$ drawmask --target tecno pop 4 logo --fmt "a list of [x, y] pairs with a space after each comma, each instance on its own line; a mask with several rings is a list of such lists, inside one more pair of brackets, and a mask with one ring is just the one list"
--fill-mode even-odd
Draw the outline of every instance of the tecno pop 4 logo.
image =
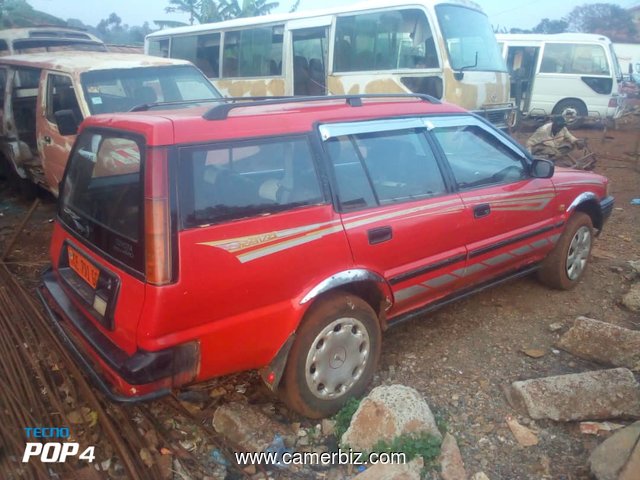
[[23, 464], [29, 462], [32, 457], [39, 458], [42, 463], [64, 463], [69, 457], [76, 457], [80, 460], [84, 460], [90, 463], [94, 461], [94, 446], [90, 446], [86, 448], [80, 454], [80, 447], [79, 443], [66, 441], [70, 436], [70, 432], [68, 428], [64, 427], [60, 428], [54, 427], [26, 427], [25, 430], [27, 439], [39, 441], [27, 441], [22, 460]]

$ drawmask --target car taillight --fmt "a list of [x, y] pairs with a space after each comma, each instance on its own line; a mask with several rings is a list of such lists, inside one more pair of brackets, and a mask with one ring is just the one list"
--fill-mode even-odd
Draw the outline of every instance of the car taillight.
[[609, 100], [608, 105], [609, 107], [613, 107], [614, 108], [618, 106], [618, 98], [616, 97], [611, 97]]
[[167, 149], [157, 148], [159, 149], [149, 149], [145, 164], [145, 196], [144, 200], [145, 256], [145, 270], [147, 282], [156, 285], [162, 285], [171, 282], [171, 241], [170, 210], [167, 165]]

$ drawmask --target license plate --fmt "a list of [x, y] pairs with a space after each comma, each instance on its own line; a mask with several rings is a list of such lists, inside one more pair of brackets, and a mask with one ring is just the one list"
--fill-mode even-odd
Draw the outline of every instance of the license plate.
[[99, 276], [99, 270], [95, 267], [92, 264], [73, 248], [67, 247], [69, 263], [70, 267], [84, 280], [94, 289], [96, 288]]

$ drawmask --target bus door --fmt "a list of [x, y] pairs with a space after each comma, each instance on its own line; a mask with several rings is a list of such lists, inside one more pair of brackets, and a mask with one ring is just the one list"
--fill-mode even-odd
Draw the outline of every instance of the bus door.
[[[318, 22], [319, 18], [309, 19], [306, 23], [311, 19], [316, 26], [301, 26], [296, 28], [297, 24], [302, 22], [291, 22], [288, 27], [290, 32], [290, 66], [292, 74], [292, 81], [288, 86], [294, 95], [308, 95], [315, 96], [327, 94], [327, 71], [329, 31], [330, 17], [325, 21]], [[327, 23], [319, 27], [318, 23]]]
[[507, 59], [507, 66], [510, 73], [511, 83], [511, 97], [519, 111], [524, 112], [528, 112], [530, 108], [531, 98], [535, 77], [535, 72], [540, 50], [540, 47], [520, 46], [508, 46]]

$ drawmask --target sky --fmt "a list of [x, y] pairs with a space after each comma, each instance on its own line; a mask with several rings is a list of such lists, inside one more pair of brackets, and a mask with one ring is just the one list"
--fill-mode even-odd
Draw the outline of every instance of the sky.
[[[187, 14], [167, 14], [164, 10], [169, 4], [168, 0], [27, 0], [34, 8], [54, 15], [64, 19], [76, 18], [89, 25], [95, 25], [102, 19], [106, 18], [113, 12], [117, 13], [125, 24], [132, 26], [141, 25], [146, 21], [154, 28], [153, 20], [165, 20], [188, 21]], [[585, 0], [510, 0], [475, 0], [483, 7], [493, 26], [512, 28], [532, 28], [543, 18], [558, 19], [566, 15], [576, 6], [588, 3], [599, 3]], [[318, 9], [354, 3], [359, 0], [301, 0], [298, 11]], [[640, 4], [640, 0], [614, 0], [610, 2], [626, 8]], [[281, 0], [278, 12], [287, 12], [294, 0]]]

